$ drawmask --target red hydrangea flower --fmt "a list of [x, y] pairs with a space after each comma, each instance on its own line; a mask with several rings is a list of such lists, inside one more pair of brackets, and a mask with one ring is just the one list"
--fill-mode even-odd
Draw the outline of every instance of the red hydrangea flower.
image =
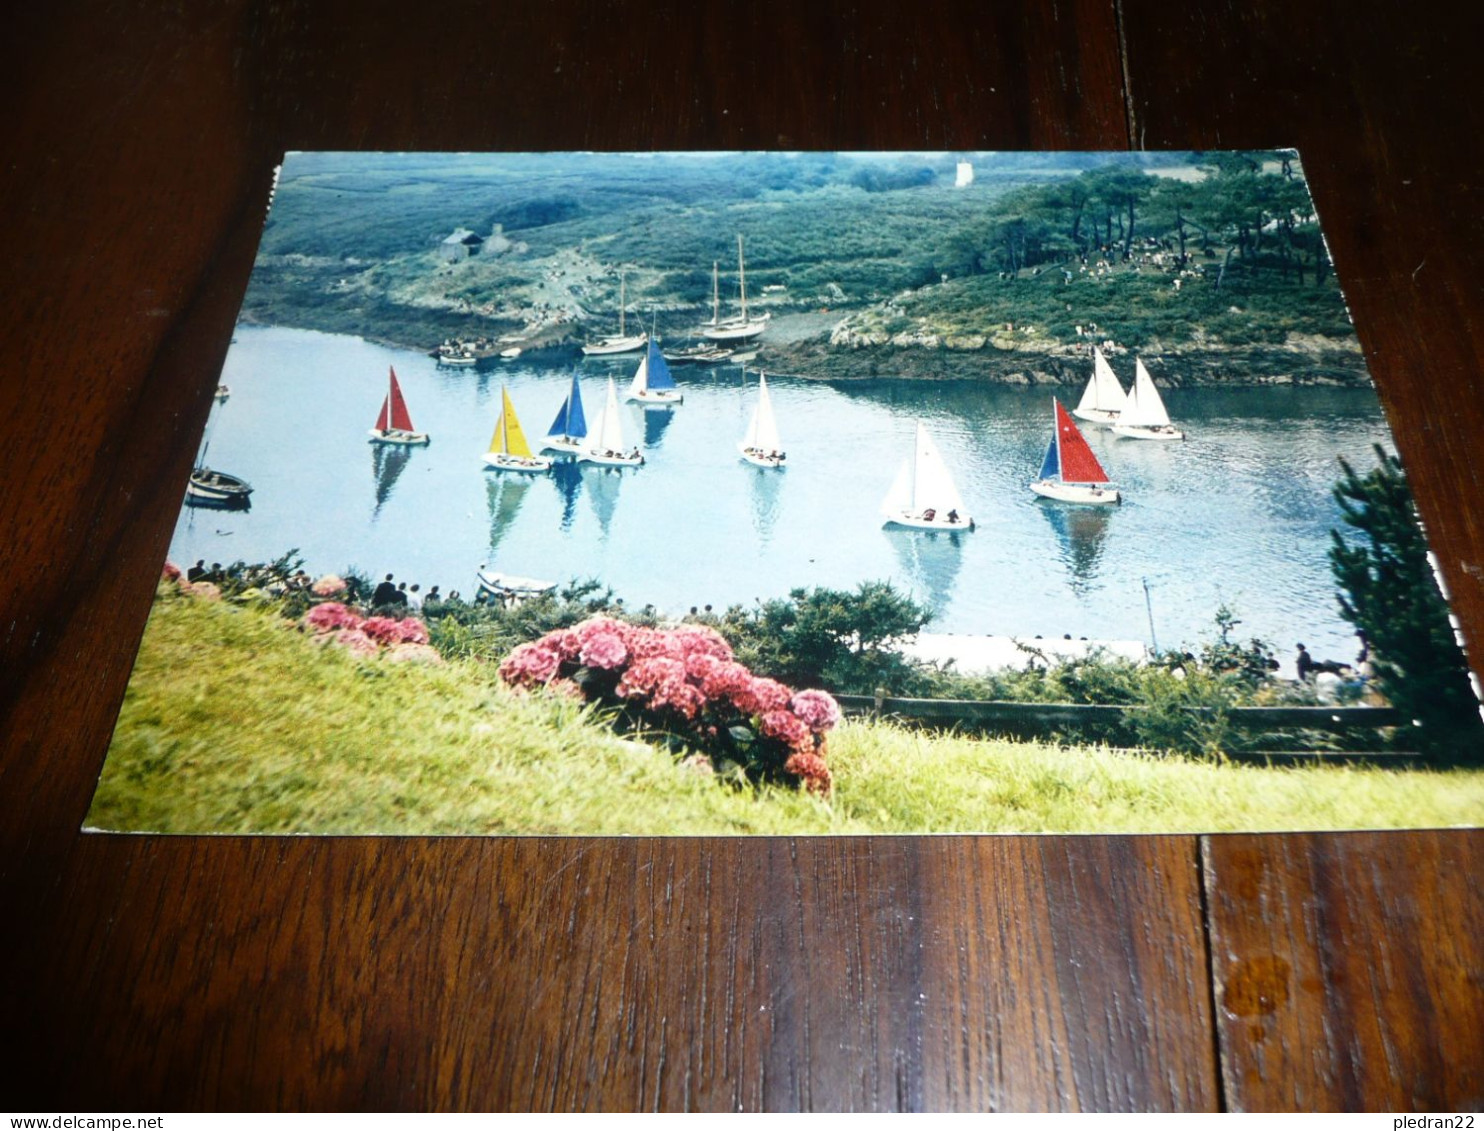
[[806, 744], [812, 751], [812, 737], [809, 729], [802, 719], [787, 709], [773, 709], [762, 714], [759, 721], [759, 728], [764, 736], [780, 740], [791, 748], [797, 750]]
[[791, 697], [789, 689], [779, 682], [765, 678], [752, 678], [746, 683], [732, 688], [730, 694], [733, 704], [740, 710], [747, 714], [758, 715], [787, 707]]
[[640, 627], [632, 631], [627, 638], [627, 645], [634, 660], [639, 661], [660, 657], [676, 660], [683, 659], [684, 653], [679, 642], [667, 631]]
[[382, 645], [389, 645], [401, 641], [401, 625], [397, 619], [384, 616], [373, 616], [362, 622], [360, 626], [362, 632], [371, 639]]
[[669, 635], [679, 646], [687, 659], [694, 655], [709, 655], [721, 660], [733, 660], [733, 653], [731, 647], [721, 635], [709, 626], [693, 624], [677, 626]]
[[816, 754], [799, 752], [790, 756], [784, 767], [785, 771], [798, 777], [806, 790], [821, 796], [828, 796], [832, 786], [832, 775], [824, 760]]
[[685, 667], [677, 660], [661, 657], [638, 660], [626, 670], [615, 690], [616, 694], [627, 699], [652, 694], [662, 683], [678, 679], [684, 681]]
[[168, 581], [173, 581], [178, 582], [182, 576], [182, 571], [173, 563], [167, 560], [162, 571], [162, 579]]
[[613, 670], [622, 666], [627, 660], [629, 655], [627, 647], [619, 634], [608, 631], [596, 631], [584, 637], [578, 660], [585, 666], [607, 670]]

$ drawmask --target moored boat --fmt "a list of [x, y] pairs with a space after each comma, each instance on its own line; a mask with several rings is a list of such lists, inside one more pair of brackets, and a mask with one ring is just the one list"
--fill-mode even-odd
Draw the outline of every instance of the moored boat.
[[719, 320], [719, 301], [717, 291], [717, 268], [714, 264], [713, 282], [714, 286], [712, 321], [701, 328], [702, 335], [712, 342], [742, 343], [755, 338], [764, 333], [771, 314], [749, 317], [747, 302], [742, 235], [737, 235], [739, 278], [740, 314], [726, 320]]
[[649, 339], [648, 334], [642, 332], [636, 335], [626, 334], [625, 311], [626, 302], [625, 273], [620, 271], [619, 329], [617, 334], [608, 336], [586, 344], [581, 347], [583, 354], [591, 356], [600, 356], [621, 354], [634, 352], [644, 348]]
[[962, 499], [935, 443], [920, 420], [917, 424], [913, 454], [903, 464], [881, 507], [885, 525], [897, 525], [916, 529], [957, 531], [974, 529], [973, 518], [966, 514]]
[[1053, 434], [1038, 477], [1030, 483], [1031, 490], [1041, 496], [1063, 502], [1097, 505], [1114, 505], [1122, 502], [1120, 493], [1112, 483], [1074, 421], [1057, 399], [1053, 398]]
[[186, 496], [186, 505], [224, 509], [245, 509], [249, 504], [253, 488], [242, 478], [201, 465], [192, 471], [188, 481]]

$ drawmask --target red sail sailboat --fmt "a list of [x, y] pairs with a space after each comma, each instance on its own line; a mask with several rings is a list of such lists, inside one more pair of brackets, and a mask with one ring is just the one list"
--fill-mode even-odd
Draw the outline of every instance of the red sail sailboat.
[[407, 446], [429, 444], [430, 436], [415, 431], [394, 369], [390, 369], [390, 385], [388, 395], [384, 400], [374, 428], [370, 432], [370, 442]]
[[1057, 399], [1053, 398], [1054, 432], [1038, 477], [1029, 485], [1037, 495], [1065, 502], [1101, 505], [1119, 504], [1122, 496], [1113, 485], [1072, 418]]

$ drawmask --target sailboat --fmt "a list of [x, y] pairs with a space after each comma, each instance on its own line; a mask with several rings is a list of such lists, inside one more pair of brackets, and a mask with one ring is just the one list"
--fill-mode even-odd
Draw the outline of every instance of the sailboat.
[[759, 336], [765, 329], [770, 313], [758, 318], [748, 318], [742, 235], [737, 236], [740, 300], [741, 311], [739, 316], [723, 321], [718, 321], [719, 307], [714, 294], [713, 320], [702, 328], [702, 335], [711, 341], [726, 342], [743, 342]]
[[764, 374], [759, 373], [759, 396], [745, 436], [738, 446], [744, 460], [756, 466], [766, 468], [779, 468], [783, 466], [786, 456], [781, 444]]
[[1121, 502], [1121, 495], [1110, 483], [1107, 475], [1071, 417], [1057, 399], [1053, 397], [1054, 434], [1044, 458], [1039, 477], [1031, 482], [1030, 487], [1038, 495], [1065, 502], [1101, 505], [1113, 505]]
[[1094, 423], [1109, 424], [1116, 420], [1126, 406], [1127, 394], [1099, 348], [1094, 346], [1094, 371], [1073, 414], [1080, 419]]
[[588, 431], [576, 371], [574, 370], [568, 395], [547, 433], [541, 449], [578, 454], [585, 448]]
[[627, 335], [625, 325], [625, 309], [626, 303], [625, 274], [621, 269], [620, 277], [619, 331], [617, 335], [608, 336], [582, 346], [582, 352], [586, 355], [612, 355], [632, 352], [642, 349], [648, 341], [648, 335], [642, 332], [637, 335]]
[[416, 432], [413, 425], [394, 370], [390, 368], [389, 391], [383, 403], [374, 428], [370, 432], [370, 442], [377, 443], [407, 445], [424, 445], [430, 442], [428, 434]]
[[1159, 393], [1142, 361], [1136, 358], [1136, 379], [1126, 406], [1112, 426], [1112, 431], [1122, 437], [1161, 441], [1185, 440], [1185, 433], [1174, 428]]
[[645, 460], [637, 447], [626, 452], [615, 382], [609, 378], [607, 400], [594, 429], [589, 435], [586, 444], [578, 453], [578, 462], [590, 462], [605, 466], [641, 466]]
[[553, 461], [550, 457], [538, 456], [533, 453], [520, 425], [507, 389], [502, 385], [502, 410], [496, 424], [489, 451], [483, 457], [485, 465], [496, 470], [535, 473], [549, 471]]
[[913, 456], [903, 464], [881, 507], [887, 525], [896, 525], [929, 530], [957, 530], [974, 529], [973, 519], [964, 512], [963, 502], [935, 444], [924, 426], [918, 421]]
[[668, 406], [682, 403], [683, 398], [656, 343], [650, 339], [645, 356], [641, 359], [626, 395], [627, 400], [638, 402], [647, 406]]

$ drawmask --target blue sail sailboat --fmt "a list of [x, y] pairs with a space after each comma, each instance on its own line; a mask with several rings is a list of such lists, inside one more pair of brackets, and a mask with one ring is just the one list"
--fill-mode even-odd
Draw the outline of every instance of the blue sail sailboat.
[[683, 397], [655, 340], [651, 337], [645, 357], [641, 359], [626, 395], [626, 400], [639, 402], [644, 405], [667, 406], [682, 403]]
[[564, 401], [543, 442], [542, 449], [577, 454], [584, 450], [588, 429], [576, 374], [574, 370], [568, 395]]

